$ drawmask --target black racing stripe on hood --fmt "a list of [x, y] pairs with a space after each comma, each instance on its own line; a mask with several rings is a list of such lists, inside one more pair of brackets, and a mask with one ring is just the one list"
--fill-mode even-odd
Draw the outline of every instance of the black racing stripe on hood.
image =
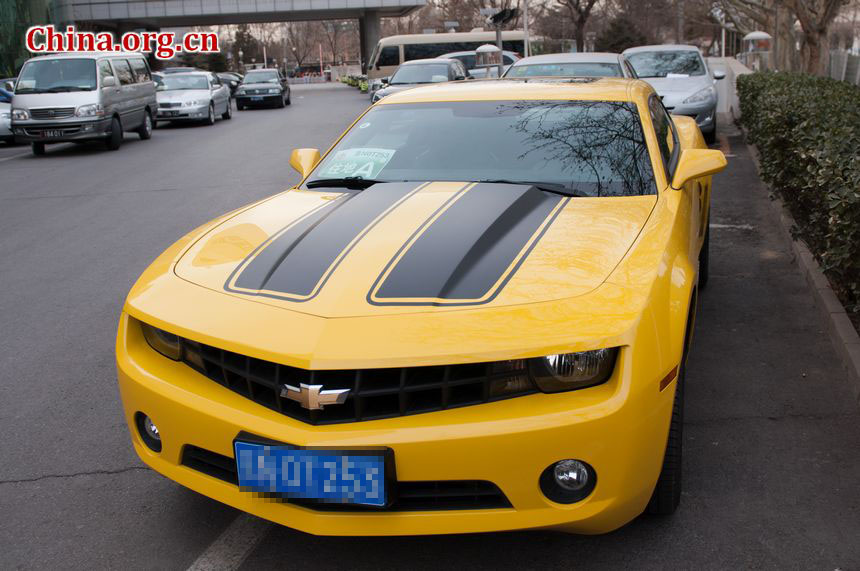
[[375, 185], [363, 191], [333, 201], [283, 230], [240, 265], [238, 277], [231, 276], [226, 285], [226, 290], [299, 302], [308, 301], [318, 294], [328, 277], [358, 240], [380, 220], [382, 215], [425, 186], [414, 183], [388, 183]]
[[532, 186], [482, 183], [467, 191], [419, 235], [405, 245], [388, 265], [368, 296], [368, 302], [378, 305], [474, 305], [491, 301], [510, 279], [560, 210], [559, 205], [568, 198], [544, 192]]

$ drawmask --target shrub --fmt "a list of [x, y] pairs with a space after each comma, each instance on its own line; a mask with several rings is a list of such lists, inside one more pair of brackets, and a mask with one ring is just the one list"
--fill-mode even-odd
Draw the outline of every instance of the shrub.
[[759, 149], [762, 178], [780, 195], [793, 215], [797, 225], [795, 234], [806, 242], [820, 263], [849, 312], [853, 312], [855, 324], [860, 323], [860, 89], [848, 83], [796, 73], [770, 72], [738, 76], [737, 84], [743, 124], [747, 127], [749, 138]]

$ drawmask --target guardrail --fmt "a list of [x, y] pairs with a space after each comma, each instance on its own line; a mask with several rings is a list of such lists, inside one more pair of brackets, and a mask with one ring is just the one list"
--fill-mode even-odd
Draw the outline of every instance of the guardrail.
[[842, 50], [831, 50], [829, 60], [829, 76], [834, 79], [851, 83], [860, 87], [860, 55], [855, 55]]

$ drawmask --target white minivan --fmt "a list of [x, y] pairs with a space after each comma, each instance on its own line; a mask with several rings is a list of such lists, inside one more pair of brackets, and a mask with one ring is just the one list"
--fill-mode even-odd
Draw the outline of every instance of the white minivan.
[[45, 145], [51, 143], [103, 140], [109, 150], [120, 148], [124, 132], [135, 131], [144, 141], [151, 137], [154, 117], [157, 107], [155, 87], [146, 58], [141, 53], [70, 53], [35, 57], [25, 63], [18, 77], [11, 108], [11, 125], [17, 141], [31, 142], [34, 155], [45, 154]]

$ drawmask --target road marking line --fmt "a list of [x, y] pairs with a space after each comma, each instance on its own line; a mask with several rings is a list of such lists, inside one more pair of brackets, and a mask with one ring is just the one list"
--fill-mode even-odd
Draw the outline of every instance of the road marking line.
[[753, 230], [756, 228], [749, 224], [725, 224], [711, 223], [708, 227], [719, 229], [728, 229], [749, 230]]
[[273, 525], [269, 522], [246, 513], [241, 513], [223, 532], [192, 564], [187, 571], [233, 571], [238, 569], [244, 561], [266, 534]]
[[25, 152], [18, 154], [14, 155], [0, 159], [0, 162], [4, 162], [10, 160], [23, 156], [30, 154], [29, 152]]

